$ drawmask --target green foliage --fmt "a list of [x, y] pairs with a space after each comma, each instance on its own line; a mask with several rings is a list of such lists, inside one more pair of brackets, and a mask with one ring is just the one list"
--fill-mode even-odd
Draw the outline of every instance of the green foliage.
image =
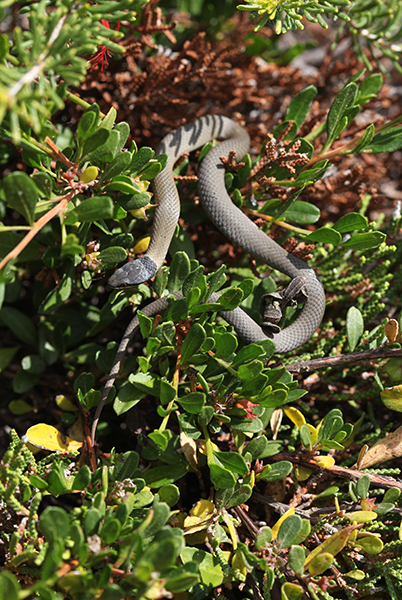
[[[291, 508], [264, 495], [262, 500], [281, 515], [258, 528], [241, 506], [258, 498], [258, 489], [300, 488], [313, 469], [330, 470], [334, 462], [349, 454], [364, 441], [378, 441], [382, 432], [361, 434], [368, 423], [357, 409], [359, 396], [379, 396], [378, 389], [367, 390], [367, 371], [355, 366], [356, 381], [345, 411], [330, 406], [322, 419], [315, 403], [302, 400], [307, 393], [285, 367], [269, 364], [275, 349], [270, 339], [246, 346], [216, 313], [242, 307], [258, 320], [259, 299], [276, 285], [271, 277], [257, 277], [267, 266], [231, 268], [205, 273], [188, 235], [184, 251], [172, 251], [172, 263], [159, 272], [152, 287], [156, 295], [169, 297], [169, 308], [155, 320], [139, 312], [143, 349], [128, 357], [109, 397], [115, 414], [101, 422], [97, 438], [106, 446], [112, 434], [116, 448], [96, 461], [95, 454], [51, 454], [37, 461], [25, 442], [14, 433], [0, 466], [0, 495], [5, 521], [13, 524], [0, 533], [7, 555], [7, 569], [0, 574], [0, 598], [22, 600], [29, 595], [60, 600], [181, 597], [184, 592], [190, 600], [209, 597], [216, 589], [241, 585], [248, 597], [281, 595], [282, 600], [333, 598], [350, 591], [343, 578], [351, 578], [359, 596], [370, 594], [374, 584], [396, 596], [400, 589], [399, 487], [370, 493], [373, 482], [388, 489], [395, 471], [388, 469], [379, 483], [367, 473], [349, 484], [329, 485], [310, 498], [309, 510]], [[56, 400], [59, 429], [89, 427], [92, 409], [99, 403], [102, 377], [110, 372], [117, 344], [104, 344], [105, 330], [127, 306], [138, 307], [153, 294], [147, 285], [106, 295], [96, 280], [129, 257], [150, 205], [149, 181], [163, 168], [166, 159], [147, 147], [126, 146], [130, 129], [113, 108], [103, 116], [98, 105], [77, 101], [85, 109], [74, 133], [47, 120], [64, 102], [67, 87], [81, 82], [88, 64], [84, 58], [103, 45], [119, 53], [122, 48], [109, 39], [120, 35], [99, 22], [106, 17], [111, 24], [134, 22], [140, 2], [73, 4], [64, 1], [27, 5], [20, 10], [29, 15], [29, 28], [0, 36], [0, 93], [5, 99], [1, 135], [21, 147], [26, 170], [8, 173], [2, 182], [0, 211], [19, 215], [16, 225], [0, 225], [0, 257], [4, 259], [0, 282], [0, 324], [12, 343], [0, 352], [0, 369], [8, 368], [21, 347], [23, 355], [12, 385], [16, 394], [26, 394], [55, 367], [65, 367], [74, 378], [75, 403], [60, 394]], [[321, 122], [304, 137], [297, 137], [307, 120], [317, 89], [310, 85], [291, 99], [284, 119], [265, 140], [260, 156], [227, 173], [226, 181], [237, 205], [269, 224], [279, 222], [288, 235], [317, 244], [313, 264], [329, 294], [343, 309], [305, 347], [314, 357], [378, 348], [386, 340], [381, 315], [385, 300], [394, 301], [389, 284], [400, 261], [401, 247], [385, 244], [401, 225], [398, 214], [388, 223], [370, 223], [366, 215], [370, 198], [364, 195], [361, 208], [311, 232], [321, 215], [319, 209], [298, 196], [326, 177], [332, 160], [346, 154], [387, 152], [402, 149], [400, 118], [377, 129], [371, 123], [357, 136], [353, 135], [354, 119], [380, 91], [383, 76], [358, 72], [341, 88]], [[338, 8], [346, 2], [285, 4], [262, 18], [275, 18], [285, 32], [303, 17], [321, 22], [321, 13], [347, 18]], [[366, 26], [375, 44], [396, 25], [368, 5], [363, 23], [361, 1], [345, 8], [358, 37]], [[151, 419], [131, 441], [130, 451], [122, 452], [115, 422], [141, 402]], [[16, 418], [34, 410], [32, 399], [10, 401], [8, 408]], [[382, 396], [386, 405], [398, 409], [401, 391], [397, 385]], [[17, 301], [33, 276], [37, 279], [23, 311]], [[187, 494], [194, 473], [202, 484], [201, 499]], [[386, 376], [401, 382], [400, 365], [387, 364]], [[270, 197], [269, 185], [288, 192], [285, 199]], [[73, 494], [81, 500], [67, 513], [64, 499]], [[243, 194], [251, 188], [260, 205], [258, 210]], [[292, 323], [299, 309], [289, 307], [284, 324]], [[364, 282], [367, 291], [352, 298], [350, 290]], [[222, 292], [218, 302], [207, 302], [214, 291]], [[378, 327], [366, 332], [372, 318], [380, 319]], [[372, 378], [378, 387], [384, 386], [377, 370]], [[46, 447], [46, 434], [35, 449]], [[26, 246], [22, 232], [33, 236]], [[262, 11], [257, 3], [243, 8]], [[368, 418], [377, 426], [370, 405]], [[249, 527], [245, 544], [242, 525]], [[53, 505], [42, 508], [50, 495]], [[364, 576], [370, 563], [370, 580]]]
[[[47, 120], [55, 111], [62, 108], [67, 86], [78, 86], [84, 79], [88, 66], [87, 57], [95, 53], [99, 47], [105, 47], [118, 53], [123, 53], [122, 47], [113, 40], [122, 37], [121, 33], [108, 26], [109, 22], [115, 25], [122, 20], [131, 22], [135, 21], [137, 15], [136, 11], [147, 0], [120, 0], [112, 3], [108, 0], [101, 0], [95, 5], [82, 2], [59, 0], [50, 4], [42, 1], [21, 7], [20, 15], [27, 15], [29, 24], [27, 28], [18, 25], [11, 31], [0, 34], [0, 122], [3, 126], [2, 136], [10, 136], [16, 144], [28, 140], [31, 128], [36, 134], [48, 135], [53, 130]], [[1, 0], [0, 5], [0, 16], [4, 16], [6, 8], [15, 4], [7, 0]], [[105, 17], [109, 21], [103, 23]]]
[[[170, 510], [179, 498], [179, 489], [173, 484], [152, 484], [139, 467], [140, 457], [134, 450], [118, 455], [113, 452], [93, 473], [67, 456], [51, 456], [37, 462], [17, 435], [11, 431], [12, 441], [0, 465], [0, 495], [5, 513], [12, 519], [28, 517], [24, 526], [20, 525], [17, 533], [1, 532], [2, 542], [10, 545], [9, 570], [0, 573], [2, 598], [23, 599], [27, 593], [56, 598], [63, 596], [73, 599], [104, 597], [119, 597], [150, 598], [168, 591], [174, 594], [189, 590], [189, 598], [197, 598], [201, 587], [207, 592], [225, 583], [246, 581], [246, 571], [257, 581], [263, 579], [271, 590], [276, 576], [286, 569], [299, 583], [281, 582], [282, 598], [298, 598], [308, 570], [308, 589], [313, 599], [319, 591], [319, 580], [341, 550], [346, 552], [348, 564], [357, 563], [353, 549], [375, 556], [382, 551], [383, 543], [379, 537], [359, 527], [357, 540], [354, 532], [357, 528], [341, 518], [339, 531], [325, 537], [324, 541], [317, 545], [317, 526], [313, 537], [308, 520], [288, 511], [273, 528], [263, 527], [254, 538], [254, 543], [248, 546], [237, 541], [238, 522], [228, 511], [231, 497], [227, 490], [217, 491], [215, 506], [211, 501], [203, 500], [193, 507], [188, 516]], [[60, 506], [48, 506], [37, 519], [36, 512], [44, 496], [65, 494], [82, 489], [82, 504], [68, 513]], [[362, 510], [355, 514], [364, 514], [364, 504], [369, 491], [369, 478], [366, 474], [355, 485], [350, 494], [355, 503], [360, 501]], [[394, 488], [386, 492], [382, 504], [388, 503], [388, 514], [401, 492]], [[22, 590], [15, 573], [28, 573], [36, 581]], [[233, 460], [237, 453], [217, 453], [232, 472], [237, 469]], [[196, 546], [206, 538], [210, 543], [212, 554]], [[360, 580], [359, 570], [345, 574]], [[381, 568], [381, 560], [372, 564], [374, 571]], [[173, 445], [164, 456], [173, 459]], [[233, 549], [222, 551], [221, 544]], [[248, 470], [241, 467], [243, 479]], [[322, 522], [318, 528], [325, 532]]]
[[381, 0], [374, 2], [366, 0], [334, 0], [330, 1], [311, 0], [306, 2], [277, 0], [245, 0], [245, 4], [237, 5], [237, 9], [245, 11], [251, 11], [250, 18], [261, 17], [254, 30], [258, 31], [269, 24], [273, 23], [277, 35], [298, 29], [304, 30], [303, 19], [321, 25], [325, 30], [329, 27], [324, 17], [341, 21], [338, 33], [338, 38], [347, 30], [352, 38], [354, 50], [358, 59], [362, 61], [368, 69], [372, 71], [372, 67], [363, 48], [368, 47], [371, 57], [382, 71], [386, 72], [378, 57], [378, 52], [383, 56], [391, 60], [396, 68], [400, 71], [400, 59], [402, 51], [401, 41], [402, 37], [401, 23], [402, 9], [399, 0]]
[[332, 2], [324, 2], [313, 0], [301, 3], [296, 1], [270, 0], [246, 0], [247, 4], [237, 5], [239, 10], [255, 11], [249, 16], [252, 18], [256, 16], [263, 16], [254, 30], [258, 31], [270, 22], [275, 22], [275, 30], [277, 34], [284, 33], [289, 30], [304, 29], [302, 22], [303, 17], [309, 21], [315, 23], [319, 23], [323, 28], [328, 28], [328, 25], [322, 16], [323, 13], [328, 17], [335, 17], [349, 21], [348, 13], [342, 11], [346, 10], [351, 3], [350, 0], [335, 0]]

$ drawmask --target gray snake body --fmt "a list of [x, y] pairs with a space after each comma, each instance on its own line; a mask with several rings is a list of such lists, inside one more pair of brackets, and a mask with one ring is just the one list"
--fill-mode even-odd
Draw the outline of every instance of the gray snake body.
[[[274, 341], [278, 354], [295, 349], [310, 339], [321, 323], [325, 306], [325, 295], [321, 283], [313, 269], [301, 260], [286, 251], [263, 232], [239, 209], [233, 204], [226, 190], [224, 182], [225, 169], [219, 157], [227, 156], [231, 150], [235, 150], [239, 160], [248, 151], [250, 140], [246, 131], [229, 118], [214, 115], [200, 118], [173, 131], [164, 138], [156, 150], [157, 155], [165, 153], [169, 156], [166, 166], [155, 178], [154, 187], [157, 206], [149, 248], [144, 256], [119, 268], [109, 280], [110, 286], [116, 288], [131, 286], [144, 282], [154, 276], [163, 263], [176, 228], [180, 212], [180, 201], [173, 175], [174, 164], [183, 153], [197, 149], [213, 139], [224, 139], [221, 143], [209, 151], [202, 161], [198, 172], [200, 197], [205, 211], [220, 231], [235, 244], [257, 259], [293, 278], [302, 277], [304, 281], [304, 290], [307, 297], [300, 314], [293, 324], [278, 333], [264, 332], [258, 324], [241, 309], [220, 313], [248, 344], [268, 337]], [[128, 346], [138, 326], [138, 318], [134, 317], [127, 328], [118, 350], [113, 367], [103, 391], [93, 425], [93, 434], [102, 407], [113, 384]], [[167, 308], [167, 298], [162, 298], [145, 307], [144, 311], [149, 317]], [[219, 296], [215, 294], [209, 301], [216, 301]]]

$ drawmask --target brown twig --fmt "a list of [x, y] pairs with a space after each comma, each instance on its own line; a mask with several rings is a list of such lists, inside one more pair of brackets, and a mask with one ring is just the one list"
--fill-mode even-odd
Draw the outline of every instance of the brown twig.
[[396, 487], [402, 491], [402, 481], [394, 479], [390, 477], [382, 476], [364, 471], [342, 467], [337, 465], [323, 469], [313, 460], [309, 458], [301, 456], [294, 456], [287, 453], [283, 452], [271, 457], [276, 461], [287, 460], [295, 464], [297, 464], [312, 470], [319, 471], [356, 482], [362, 475], [366, 474], [370, 477], [370, 481], [373, 485], [388, 488]]
[[393, 358], [402, 356], [402, 348], [395, 348], [387, 349], [383, 346], [375, 349], [327, 357], [292, 363], [286, 366], [286, 368], [289, 372], [294, 373], [308, 372], [329, 367], [346, 366], [362, 363], [367, 363], [374, 359], [380, 359]]
[[27, 234], [3, 259], [0, 263], [0, 270], [12, 259], [17, 257], [28, 244], [53, 217], [62, 212], [73, 197], [78, 194], [78, 190], [71, 190], [51, 209], [46, 213], [37, 221], [33, 225], [31, 230]]

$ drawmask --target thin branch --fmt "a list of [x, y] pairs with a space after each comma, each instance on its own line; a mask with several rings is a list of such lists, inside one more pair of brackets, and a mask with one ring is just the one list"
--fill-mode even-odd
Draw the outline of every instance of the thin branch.
[[291, 462], [316, 471], [334, 476], [343, 478], [355, 482], [364, 474], [368, 475], [372, 484], [378, 487], [390, 488], [395, 487], [402, 491], [402, 481], [393, 478], [355, 469], [347, 468], [336, 465], [325, 468], [320, 467], [313, 459], [301, 456], [296, 457], [285, 452], [282, 452], [270, 458], [275, 461], [287, 460]]
[[28, 244], [51, 219], [59, 213], [63, 211], [72, 198], [80, 192], [73, 190], [61, 198], [61, 201], [45, 214], [33, 225], [31, 230], [27, 234], [4, 258], [0, 263], [0, 270], [12, 259], [17, 257]]
[[384, 359], [398, 357], [402, 356], [402, 348], [398, 348], [386, 349], [383, 345], [378, 348], [371, 350], [363, 351], [315, 359], [293, 363], [286, 365], [286, 368], [289, 372], [294, 373], [310, 372], [316, 370], [330, 367], [345, 366], [369, 362], [374, 359]]

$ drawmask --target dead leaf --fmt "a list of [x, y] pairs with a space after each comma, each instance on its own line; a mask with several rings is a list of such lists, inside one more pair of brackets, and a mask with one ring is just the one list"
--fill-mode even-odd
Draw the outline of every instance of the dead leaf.
[[197, 445], [194, 439], [189, 437], [181, 430], [180, 437], [180, 442], [182, 450], [187, 461], [192, 468], [197, 471], [198, 469]]
[[370, 448], [367, 451], [359, 464], [359, 469], [363, 469], [371, 467], [376, 464], [388, 461], [394, 458], [402, 456], [402, 425], [392, 433], [378, 441]]

